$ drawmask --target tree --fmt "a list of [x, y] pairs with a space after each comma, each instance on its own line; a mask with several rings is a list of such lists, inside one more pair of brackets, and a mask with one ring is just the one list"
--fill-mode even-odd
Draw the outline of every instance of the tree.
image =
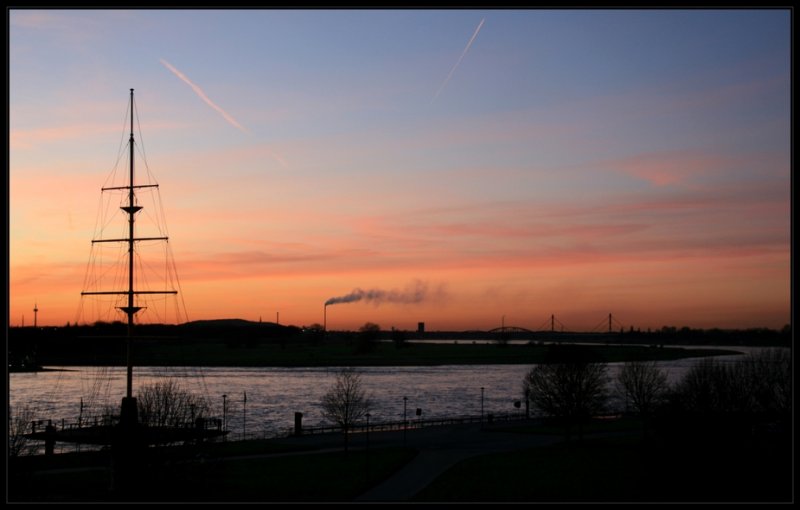
[[606, 381], [606, 373], [607, 367], [605, 363], [590, 362], [583, 357], [582, 351], [571, 349], [557, 349], [550, 353], [549, 361], [535, 366], [527, 373], [523, 381], [523, 391], [534, 405], [544, 412], [561, 420], [564, 426], [567, 439], [569, 439], [572, 425], [578, 423], [580, 436], [582, 439], [583, 423], [604, 408], [607, 400]]
[[325, 331], [324, 326], [318, 323], [314, 323], [309, 326], [302, 329], [302, 333], [304, 337], [314, 344], [322, 343], [324, 339], [325, 335]]
[[667, 410], [660, 417], [660, 425], [663, 431], [676, 435], [683, 441], [692, 441], [699, 445], [711, 444], [724, 438], [735, 441], [740, 439], [764, 441], [783, 440], [792, 431], [792, 367], [791, 350], [783, 348], [762, 350], [749, 355], [727, 360], [707, 358], [695, 362], [670, 392]]
[[401, 348], [407, 346], [407, 337], [406, 332], [398, 329], [392, 328], [391, 335], [392, 340], [394, 343], [396, 348], [400, 349]]
[[18, 457], [30, 452], [28, 441], [25, 435], [28, 431], [27, 429], [33, 418], [34, 412], [27, 404], [19, 408], [15, 408], [16, 414], [12, 415], [9, 408], [9, 442], [8, 451], [9, 457]]
[[366, 322], [359, 330], [356, 342], [356, 351], [359, 353], [367, 353], [372, 352], [380, 334], [380, 326], [370, 322]]
[[655, 361], [635, 361], [625, 363], [617, 378], [617, 386], [618, 390], [640, 415], [645, 433], [647, 429], [647, 421], [658, 404], [663, 400], [668, 389], [666, 373], [659, 369]]
[[752, 389], [755, 411], [760, 413], [769, 418], [790, 419], [792, 408], [792, 358], [790, 349], [778, 348], [773, 348], [750, 354], [747, 358], [741, 361], [752, 383]]
[[144, 386], [138, 392], [137, 399], [139, 418], [140, 423], [146, 426], [161, 427], [177, 427], [192, 422], [208, 413], [209, 407], [205, 399], [187, 391], [181, 388], [175, 380], [169, 379]]
[[343, 429], [345, 450], [348, 451], [348, 437], [349, 429], [369, 412], [371, 403], [362, 386], [361, 375], [351, 368], [344, 368], [337, 375], [333, 386], [322, 398], [322, 413], [325, 418], [339, 425]]
[[791, 411], [791, 383], [792, 375], [790, 350], [777, 348], [754, 353], [735, 361], [725, 363], [711, 358], [706, 358], [694, 364], [684, 376], [676, 387], [675, 398], [679, 400], [683, 410], [701, 415], [713, 415], [734, 414], [775, 418], [788, 416]]

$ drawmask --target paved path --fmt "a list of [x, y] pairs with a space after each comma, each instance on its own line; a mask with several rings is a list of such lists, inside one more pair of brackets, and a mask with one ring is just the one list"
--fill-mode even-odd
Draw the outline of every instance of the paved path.
[[[506, 427], [524, 425], [524, 421], [500, 422], [484, 425], [477, 423], [455, 425], [433, 426], [418, 429], [374, 432], [369, 432], [369, 448], [380, 448], [404, 445], [419, 450], [419, 454], [407, 464], [387, 479], [354, 500], [358, 502], [397, 502], [408, 501], [450, 467], [462, 460], [473, 456], [496, 452], [508, 451], [552, 444], [562, 440], [561, 435], [540, 435], [505, 432]], [[343, 441], [340, 432], [287, 438], [274, 440], [281, 443], [314, 447], [307, 451], [221, 457], [222, 462], [255, 457], [269, 457], [295, 455], [311, 455], [326, 451], [342, 451]], [[353, 450], [367, 447], [367, 433], [351, 434], [349, 445]], [[96, 467], [83, 468], [67, 468], [54, 471], [70, 472], [85, 469], [99, 469]]]
[[[450, 467], [463, 459], [488, 453], [508, 451], [551, 444], [564, 439], [558, 435], [539, 435], [504, 432], [503, 428], [508, 425], [502, 423], [482, 426], [476, 423], [422, 428], [404, 431], [370, 432], [369, 443], [371, 448], [406, 445], [421, 451], [415, 458], [389, 478], [356, 498], [356, 502], [408, 501]], [[342, 439], [340, 434], [325, 434], [325, 435], [290, 438], [289, 442], [341, 447]], [[351, 435], [350, 448], [358, 449], [366, 447], [366, 433]], [[512, 424], [520, 425], [521, 421]]]
[[388, 479], [360, 496], [355, 501], [408, 501], [446, 470], [461, 460], [474, 456], [496, 452], [508, 451], [550, 444], [561, 440], [560, 436], [538, 435], [503, 432], [501, 428], [481, 428], [481, 424], [471, 424], [458, 426], [434, 427], [408, 432], [408, 445], [419, 449], [420, 453], [414, 459]]

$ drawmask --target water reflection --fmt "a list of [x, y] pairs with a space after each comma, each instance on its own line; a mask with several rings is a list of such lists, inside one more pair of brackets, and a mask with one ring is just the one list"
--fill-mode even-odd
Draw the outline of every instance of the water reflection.
[[[303, 413], [304, 426], [325, 425], [319, 404], [323, 395], [333, 383], [337, 368], [256, 368], [223, 367], [201, 368], [177, 367], [139, 367], [134, 369], [134, 389], [167, 378], [176, 378], [183, 388], [201, 395], [209, 401], [213, 415], [222, 416], [223, 395], [227, 396], [225, 405], [227, 421], [232, 437], [239, 438], [246, 429], [248, 437], [271, 437], [286, 433], [293, 427], [295, 411]], [[531, 366], [527, 365], [456, 365], [413, 367], [360, 367], [363, 383], [373, 402], [372, 421], [376, 423], [402, 420], [405, 396], [408, 419], [415, 419], [417, 407], [425, 420], [459, 416], [478, 416], [481, 412], [481, 390], [483, 386], [483, 407], [486, 414], [503, 415], [524, 412], [524, 408], [514, 408], [514, 401], [522, 399], [522, 379]], [[125, 369], [121, 367], [71, 367], [66, 371], [10, 374], [10, 414], [26, 405], [33, 410], [36, 419], [51, 419], [55, 421], [77, 422], [79, 415], [84, 422], [107, 412], [115, 413], [125, 389]], [[697, 359], [687, 359], [659, 362], [659, 366], [667, 372], [670, 384], [676, 382]], [[622, 363], [609, 363], [608, 368], [611, 389]], [[740, 356], [719, 356], [720, 361], [734, 360]], [[623, 403], [613, 398], [611, 405], [620, 408]]]

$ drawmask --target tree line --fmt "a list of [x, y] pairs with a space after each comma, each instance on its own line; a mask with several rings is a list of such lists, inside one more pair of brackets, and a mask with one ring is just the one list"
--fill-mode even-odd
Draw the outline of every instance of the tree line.
[[526, 375], [522, 383], [524, 398], [546, 416], [563, 426], [568, 439], [574, 427], [582, 434], [582, 427], [593, 417], [607, 412], [611, 393], [615, 392], [627, 405], [627, 411], [640, 417], [646, 432], [650, 424], [668, 425], [675, 430], [682, 428], [705, 429], [752, 431], [754, 427], [769, 424], [787, 425], [792, 415], [792, 361], [789, 349], [773, 348], [749, 354], [736, 361], [723, 362], [713, 358], [705, 358], [695, 363], [677, 383], [668, 385], [666, 372], [653, 361], [625, 362], [612, 386], [608, 384], [607, 364], [586, 360], [582, 351], [566, 346], [554, 346], [547, 361], [532, 368]]

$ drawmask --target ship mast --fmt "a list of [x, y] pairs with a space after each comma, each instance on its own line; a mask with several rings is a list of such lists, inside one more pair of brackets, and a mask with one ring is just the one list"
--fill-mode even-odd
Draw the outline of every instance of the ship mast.
[[129, 217], [128, 258], [129, 267], [128, 274], [128, 306], [120, 309], [127, 314], [127, 335], [128, 339], [126, 352], [127, 364], [126, 397], [131, 399], [132, 395], [132, 365], [131, 350], [134, 316], [141, 308], [134, 305], [134, 230], [135, 214], [142, 208], [135, 205], [134, 182], [134, 128], [133, 117], [134, 110], [133, 95], [134, 89], [130, 89], [130, 107], [131, 111], [130, 118], [130, 132], [129, 147], [130, 153], [129, 162], [130, 166], [128, 195], [129, 199], [128, 206], [120, 208], [127, 213]]
[[[130, 98], [129, 181], [127, 186], [102, 188], [102, 191], [117, 190], [126, 190], [128, 195], [128, 204], [120, 207], [128, 216], [128, 237], [121, 239], [103, 239], [93, 240], [92, 243], [103, 242], [125, 242], [128, 246], [128, 289], [123, 291], [104, 291], [82, 292], [81, 295], [127, 295], [127, 306], [117, 307], [127, 315], [127, 338], [126, 353], [127, 363], [126, 386], [126, 398], [132, 403], [132, 355], [131, 351], [133, 335], [134, 315], [143, 308], [136, 305], [135, 295], [142, 294], [177, 294], [176, 290], [150, 291], [134, 290], [134, 268], [135, 242], [158, 240], [168, 241], [168, 237], [146, 237], [136, 238], [134, 228], [135, 216], [143, 207], [136, 205], [135, 189], [155, 187], [159, 184], [136, 185], [134, 177], [134, 93], [134, 89], [130, 89]], [[135, 414], [135, 404], [133, 404], [133, 410]], [[127, 407], [123, 404], [123, 410]]]

